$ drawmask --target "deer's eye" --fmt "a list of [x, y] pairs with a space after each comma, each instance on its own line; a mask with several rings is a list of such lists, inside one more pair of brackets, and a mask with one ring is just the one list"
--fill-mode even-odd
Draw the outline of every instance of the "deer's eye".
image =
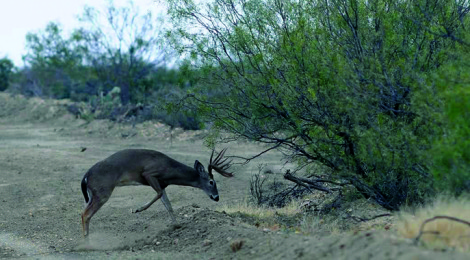
[[210, 180], [209, 183], [212, 187], [214, 185], [214, 181], [212, 180]]

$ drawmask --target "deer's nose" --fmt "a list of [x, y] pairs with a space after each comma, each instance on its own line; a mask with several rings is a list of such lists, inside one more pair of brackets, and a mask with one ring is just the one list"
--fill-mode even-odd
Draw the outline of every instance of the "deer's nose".
[[215, 201], [219, 201], [219, 195], [210, 195], [210, 198], [214, 200]]

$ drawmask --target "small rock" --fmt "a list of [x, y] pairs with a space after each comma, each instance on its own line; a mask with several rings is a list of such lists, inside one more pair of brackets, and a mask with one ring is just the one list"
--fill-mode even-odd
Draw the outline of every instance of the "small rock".
[[212, 242], [212, 241], [208, 239], [205, 239], [203, 242], [203, 246], [207, 246], [213, 243]]

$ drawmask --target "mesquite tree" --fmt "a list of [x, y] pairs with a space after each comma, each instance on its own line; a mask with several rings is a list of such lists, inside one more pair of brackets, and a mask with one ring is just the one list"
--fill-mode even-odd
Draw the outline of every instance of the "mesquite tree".
[[146, 80], [154, 69], [164, 64], [166, 55], [159, 41], [161, 37], [160, 32], [161, 21], [157, 22], [150, 11], [143, 13], [130, 1], [127, 6], [115, 7], [111, 0], [104, 11], [91, 7], [86, 7], [80, 19], [82, 23], [82, 27], [74, 32], [74, 39], [79, 43], [81, 51], [84, 55], [86, 63], [92, 66], [100, 82], [104, 82], [102, 89], [108, 91], [116, 86], [120, 87], [120, 96], [122, 104], [139, 101], [137, 97], [139, 92], [148, 92]]
[[296, 0], [216, 0], [202, 5], [187, 0], [168, 1], [169, 12], [173, 22], [173, 28], [167, 32], [167, 37], [180, 53], [185, 53], [200, 75], [200, 86], [178, 103], [213, 122], [213, 133], [230, 133], [229, 137], [220, 134], [220, 141], [227, 141], [241, 138], [267, 144], [267, 150], [280, 149], [300, 166], [321, 164], [329, 169], [327, 179], [347, 181], [365, 196], [372, 198], [385, 208], [396, 210], [402, 203], [421, 201], [424, 195], [431, 191], [433, 179], [429, 169], [430, 165], [423, 155], [430, 149], [432, 137], [442, 132], [432, 114], [439, 106], [439, 97], [429, 75], [455, 58], [454, 48], [465, 44], [468, 25], [468, 2], [462, 1], [327, 0], [310, 1]]

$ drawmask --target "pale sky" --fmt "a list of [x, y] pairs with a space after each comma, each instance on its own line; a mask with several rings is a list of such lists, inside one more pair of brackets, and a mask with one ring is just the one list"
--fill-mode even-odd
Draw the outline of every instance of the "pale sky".
[[[25, 37], [28, 32], [38, 32], [44, 29], [48, 23], [52, 21], [61, 23], [64, 32], [69, 32], [78, 27], [78, 22], [77, 15], [81, 14], [85, 5], [92, 6], [100, 9], [105, 7], [108, 1], [106, 0], [0, 0], [0, 59], [6, 56], [14, 62], [16, 66], [23, 66], [22, 57], [25, 53]], [[159, 5], [153, 0], [132, 0], [136, 4], [142, 12], [149, 10], [156, 13], [161, 12]], [[119, 6], [129, 1], [121, 0], [114, 0], [115, 6]]]

